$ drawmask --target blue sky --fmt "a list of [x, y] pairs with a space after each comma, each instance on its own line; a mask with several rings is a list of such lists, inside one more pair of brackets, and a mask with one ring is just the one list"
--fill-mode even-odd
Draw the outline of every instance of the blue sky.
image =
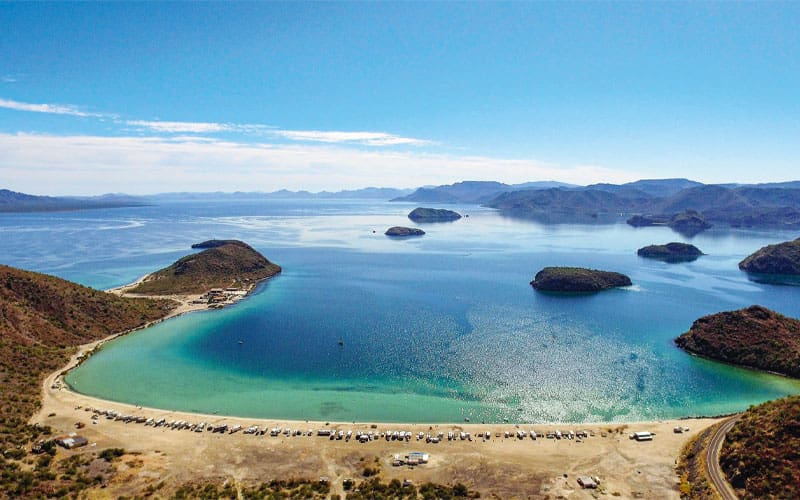
[[214, 191], [295, 189], [334, 190], [373, 186], [411, 187], [470, 179], [510, 182], [557, 180], [576, 183], [621, 182], [643, 178], [686, 177], [706, 182], [767, 182], [800, 178], [800, 3], [603, 3], [302, 3], [36, 3], [0, 3], [0, 187], [40, 194], [148, 193], [179, 190]]

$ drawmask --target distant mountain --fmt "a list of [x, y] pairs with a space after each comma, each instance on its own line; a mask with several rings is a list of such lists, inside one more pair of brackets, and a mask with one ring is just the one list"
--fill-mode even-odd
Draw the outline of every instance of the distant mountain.
[[534, 190], [564, 187], [576, 187], [578, 186], [552, 181], [539, 181], [513, 185], [490, 181], [463, 181], [454, 184], [420, 188], [408, 195], [389, 200], [397, 202], [402, 201], [436, 203], [457, 203], [480, 204], [485, 203], [502, 193], [521, 190]]
[[0, 189], [0, 212], [28, 212], [63, 211], [140, 206], [147, 205], [141, 200], [127, 195], [111, 194], [93, 197], [55, 197], [31, 195], [12, 191], [5, 189]]
[[[621, 185], [597, 184], [584, 187], [509, 191], [500, 194], [483, 204], [488, 207], [495, 208], [510, 216], [530, 218], [550, 223], [569, 222], [613, 222], [621, 215], [641, 216], [648, 219], [668, 221], [680, 214], [694, 212], [710, 226], [800, 228], [800, 188], [710, 185], [705, 185], [684, 179], [666, 179], [662, 180], [645, 180]], [[634, 222], [642, 217], [630, 217]], [[781, 183], [787, 187], [795, 183]]]

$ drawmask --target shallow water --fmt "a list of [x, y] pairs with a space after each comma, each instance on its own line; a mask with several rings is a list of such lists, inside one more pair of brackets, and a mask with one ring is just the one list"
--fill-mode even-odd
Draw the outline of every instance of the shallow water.
[[[800, 393], [800, 382], [694, 358], [675, 348], [671, 341], [701, 315], [758, 304], [800, 318], [800, 287], [758, 283], [736, 268], [742, 258], [763, 245], [797, 237], [793, 233], [712, 230], [689, 240], [664, 228], [632, 228], [622, 223], [607, 225], [545, 225], [502, 217], [487, 208], [455, 207], [471, 216], [452, 223], [425, 224], [426, 236], [401, 241], [382, 236], [387, 226], [412, 224], [404, 217], [413, 205], [369, 202], [294, 201], [267, 204], [262, 202], [176, 203], [155, 207], [49, 214], [0, 215], [1, 249], [7, 264], [57, 275], [99, 288], [124, 284], [189, 252], [189, 244], [214, 237], [244, 239], [285, 269], [283, 274], [265, 283], [244, 302], [223, 310], [186, 315], [110, 343], [66, 379], [75, 390], [108, 399], [170, 409], [259, 417], [348, 421], [450, 422], [455, 421], [624, 421], [726, 413], [781, 395]], [[618, 271], [630, 275], [635, 286], [592, 295], [556, 296], [534, 292], [528, 282], [546, 265], [573, 265]], [[708, 254], [691, 263], [670, 264], [638, 258], [634, 251], [643, 245], [688, 240]]]

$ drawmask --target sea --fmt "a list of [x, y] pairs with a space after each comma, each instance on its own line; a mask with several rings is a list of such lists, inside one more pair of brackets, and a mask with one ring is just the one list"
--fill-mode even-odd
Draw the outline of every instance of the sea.
[[[789, 316], [800, 317], [800, 287], [754, 280], [736, 266], [741, 259], [764, 245], [796, 238], [797, 233], [714, 228], [689, 239], [664, 227], [632, 228], [621, 217], [608, 224], [543, 224], [472, 205], [448, 207], [469, 216], [454, 222], [414, 224], [405, 216], [416, 205], [370, 200], [266, 200], [165, 201], [152, 206], [51, 213], [0, 214], [0, 255], [4, 264], [54, 275], [102, 290], [128, 283], [193, 251], [190, 244], [213, 238], [244, 240], [284, 269], [280, 275], [261, 284], [248, 298], [229, 308], [187, 314], [106, 343], [101, 350], [65, 378], [72, 390], [103, 399], [165, 409], [259, 418], [357, 422], [619, 422], [727, 414], [787, 394], [800, 394], [800, 381], [692, 357], [672, 343], [700, 316], [760, 304]], [[623, 272], [631, 277], [634, 286], [587, 295], [558, 295], [536, 292], [529, 283], [544, 266], [576, 266]], [[637, 257], [636, 250], [646, 244], [689, 241], [707, 254], [693, 262], [671, 264]], [[384, 236], [385, 229], [397, 225], [422, 227], [425, 236], [401, 239]]]

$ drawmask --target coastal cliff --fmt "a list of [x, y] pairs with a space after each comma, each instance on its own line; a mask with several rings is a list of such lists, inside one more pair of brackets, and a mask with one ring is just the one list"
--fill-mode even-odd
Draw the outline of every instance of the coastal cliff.
[[800, 239], [777, 244], [765, 246], [743, 260], [739, 264], [739, 268], [744, 271], [752, 273], [767, 274], [800, 275]]
[[628, 286], [632, 284], [629, 277], [620, 273], [582, 268], [566, 267], [546, 267], [537, 273], [534, 279], [530, 284], [536, 289], [541, 291], [562, 292], [595, 292], [611, 288]]
[[689, 352], [713, 359], [752, 368], [778, 373], [800, 379], [800, 320], [787, 317], [761, 306], [754, 305], [744, 309], [714, 314], [697, 319], [689, 330], [675, 339], [676, 345]]
[[148, 275], [139, 285], [127, 290], [127, 293], [150, 295], [168, 295], [185, 293], [203, 293], [213, 288], [235, 287], [240, 288], [248, 287], [263, 279], [269, 278], [281, 272], [281, 267], [273, 263], [247, 244], [237, 240], [210, 240], [199, 244], [206, 250], [181, 258], [172, 265]]

